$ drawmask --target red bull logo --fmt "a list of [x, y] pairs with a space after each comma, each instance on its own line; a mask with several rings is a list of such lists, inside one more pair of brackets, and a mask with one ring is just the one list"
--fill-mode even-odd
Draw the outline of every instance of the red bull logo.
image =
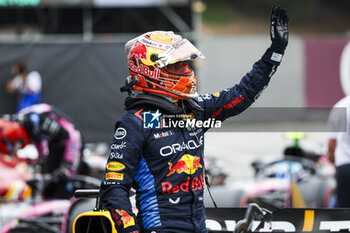
[[116, 212], [122, 217], [120, 218], [123, 223], [125, 229], [126, 228], [132, 226], [136, 225], [135, 224], [135, 221], [133, 217], [129, 215], [126, 211], [122, 210], [120, 210], [116, 209]]
[[[136, 225], [135, 224], [135, 219], [128, 214], [125, 210], [120, 210], [116, 209], [115, 211], [120, 215], [120, 219], [123, 223], [124, 227], [125, 228]], [[116, 219], [117, 224], [119, 225], [122, 223], [119, 220], [118, 216], [115, 213], [113, 209], [111, 210], [113, 218]]]
[[129, 58], [135, 57], [135, 59], [143, 59], [147, 60], [147, 49], [145, 45], [143, 44], [139, 44], [141, 45], [136, 46], [130, 51]]
[[160, 74], [160, 70], [156, 68], [152, 71], [149, 67], [145, 66], [142, 64], [139, 66], [137, 66], [131, 61], [130, 60], [129, 65], [130, 69], [134, 72], [136, 73], [143, 74], [146, 76], [152, 77], [155, 78], [159, 78]]
[[162, 193], [179, 193], [180, 191], [185, 192], [189, 192], [191, 188], [191, 190], [195, 191], [203, 189], [204, 187], [203, 175], [201, 173], [200, 177], [194, 177], [190, 184], [190, 177], [187, 177], [187, 180], [177, 185], [175, 185], [169, 181], [165, 182], [162, 182]]
[[196, 172], [198, 168], [202, 168], [202, 166], [200, 163], [200, 157], [193, 156], [189, 154], [184, 154], [174, 165], [170, 162], [168, 163], [169, 165], [169, 170], [170, 170], [166, 176], [169, 176], [175, 173], [181, 174], [183, 172], [190, 175], [195, 173]]

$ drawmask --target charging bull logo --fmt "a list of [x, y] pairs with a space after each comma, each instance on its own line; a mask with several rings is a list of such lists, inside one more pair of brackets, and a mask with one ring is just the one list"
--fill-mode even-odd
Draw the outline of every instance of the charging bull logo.
[[116, 212], [122, 217], [120, 218], [123, 223], [125, 229], [126, 228], [132, 226], [136, 225], [135, 224], [135, 221], [133, 217], [129, 215], [126, 211], [122, 210], [120, 210], [116, 209]]
[[142, 45], [139, 45], [133, 48], [130, 53], [129, 57], [132, 58], [134, 55], [135, 59], [143, 59], [147, 60], [147, 49], [145, 45], [144, 44], [140, 44]]
[[169, 176], [175, 173], [176, 171], [179, 175], [180, 174], [183, 172], [190, 175], [195, 173], [198, 168], [202, 168], [202, 166], [200, 163], [200, 157], [193, 156], [189, 154], [184, 154], [174, 165], [170, 162], [168, 163], [169, 165], [169, 170], [170, 170], [166, 176]]

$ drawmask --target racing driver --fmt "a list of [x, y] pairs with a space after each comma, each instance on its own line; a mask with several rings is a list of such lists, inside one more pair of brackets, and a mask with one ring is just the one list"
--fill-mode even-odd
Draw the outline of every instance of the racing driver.
[[45, 198], [69, 198], [74, 190], [67, 183], [67, 178], [75, 175], [80, 172], [82, 156], [82, 137], [80, 132], [63, 113], [52, 105], [41, 103], [24, 108], [15, 115], [13, 120], [9, 121], [4, 119], [0, 119], [0, 152], [11, 155], [15, 154], [16, 150], [22, 148], [31, 143], [34, 144], [38, 152], [39, 160], [42, 164], [40, 173], [44, 174], [52, 174], [53, 178], [52, 182], [46, 187], [43, 194]]
[[[109, 210], [118, 233], [128, 233], [145, 232], [150, 233], [179, 232], [207, 232], [205, 221], [205, 210], [203, 202], [203, 194], [205, 175], [205, 167], [203, 161], [204, 134], [213, 124], [205, 126], [204, 122], [211, 120], [220, 121], [240, 113], [249, 107], [266, 87], [280, 62], [288, 43], [288, 15], [286, 9], [279, 7], [274, 7], [271, 12], [270, 21], [270, 35], [272, 42], [260, 60], [255, 63], [251, 71], [244, 76], [239, 84], [211, 95], [198, 95], [196, 91], [197, 77], [187, 62], [196, 58], [204, 58], [201, 52], [186, 39], [167, 31], [151, 31], [127, 42], [125, 47], [130, 75], [121, 90], [130, 92], [125, 101], [126, 112], [116, 124], [110, 152], [100, 190], [100, 197], [105, 208]], [[136, 190], [137, 219], [130, 202], [129, 195], [131, 187]], [[196, 123], [190, 124], [180, 124], [181, 120]], [[168, 117], [172, 122], [164, 121]]]

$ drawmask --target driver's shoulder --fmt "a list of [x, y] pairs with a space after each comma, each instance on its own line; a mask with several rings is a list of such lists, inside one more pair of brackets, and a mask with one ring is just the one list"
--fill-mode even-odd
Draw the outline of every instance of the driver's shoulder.
[[121, 117], [119, 121], [124, 122], [131, 123], [141, 127], [143, 126], [145, 115], [150, 114], [157, 111], [158, 110], [148, 107], [143, 107], [145, 108], [139, 107], [137, 108], [133, 108], [129, 110]]

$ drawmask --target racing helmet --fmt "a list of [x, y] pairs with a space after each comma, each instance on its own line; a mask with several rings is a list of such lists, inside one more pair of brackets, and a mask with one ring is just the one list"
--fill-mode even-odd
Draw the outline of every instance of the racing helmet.
[[17, 122], [13, 121], [9, 121], [2, 119], [0, 119], [0, 152], [7, 154], [12, 154], [15, 150], [17, 145], [21, 148], [29, 144], [30, 140], [30, 139], [27, 133], [21, 125]]
[[127, 42], [125, 46], [125, 50], [128, 60], [128, 65], [133, 84], [133, 90], [142, 91], [170, 96], [170, 97], [182, 99], [195, 97], [198, 95], [196, 91], [197, 77], [193, 70], [188, 66], [187, 61], [197, 58], [204, 58], [201, 52], [189, 41], [175, 34], [171, 31], [153, 31], [144, 34]]

